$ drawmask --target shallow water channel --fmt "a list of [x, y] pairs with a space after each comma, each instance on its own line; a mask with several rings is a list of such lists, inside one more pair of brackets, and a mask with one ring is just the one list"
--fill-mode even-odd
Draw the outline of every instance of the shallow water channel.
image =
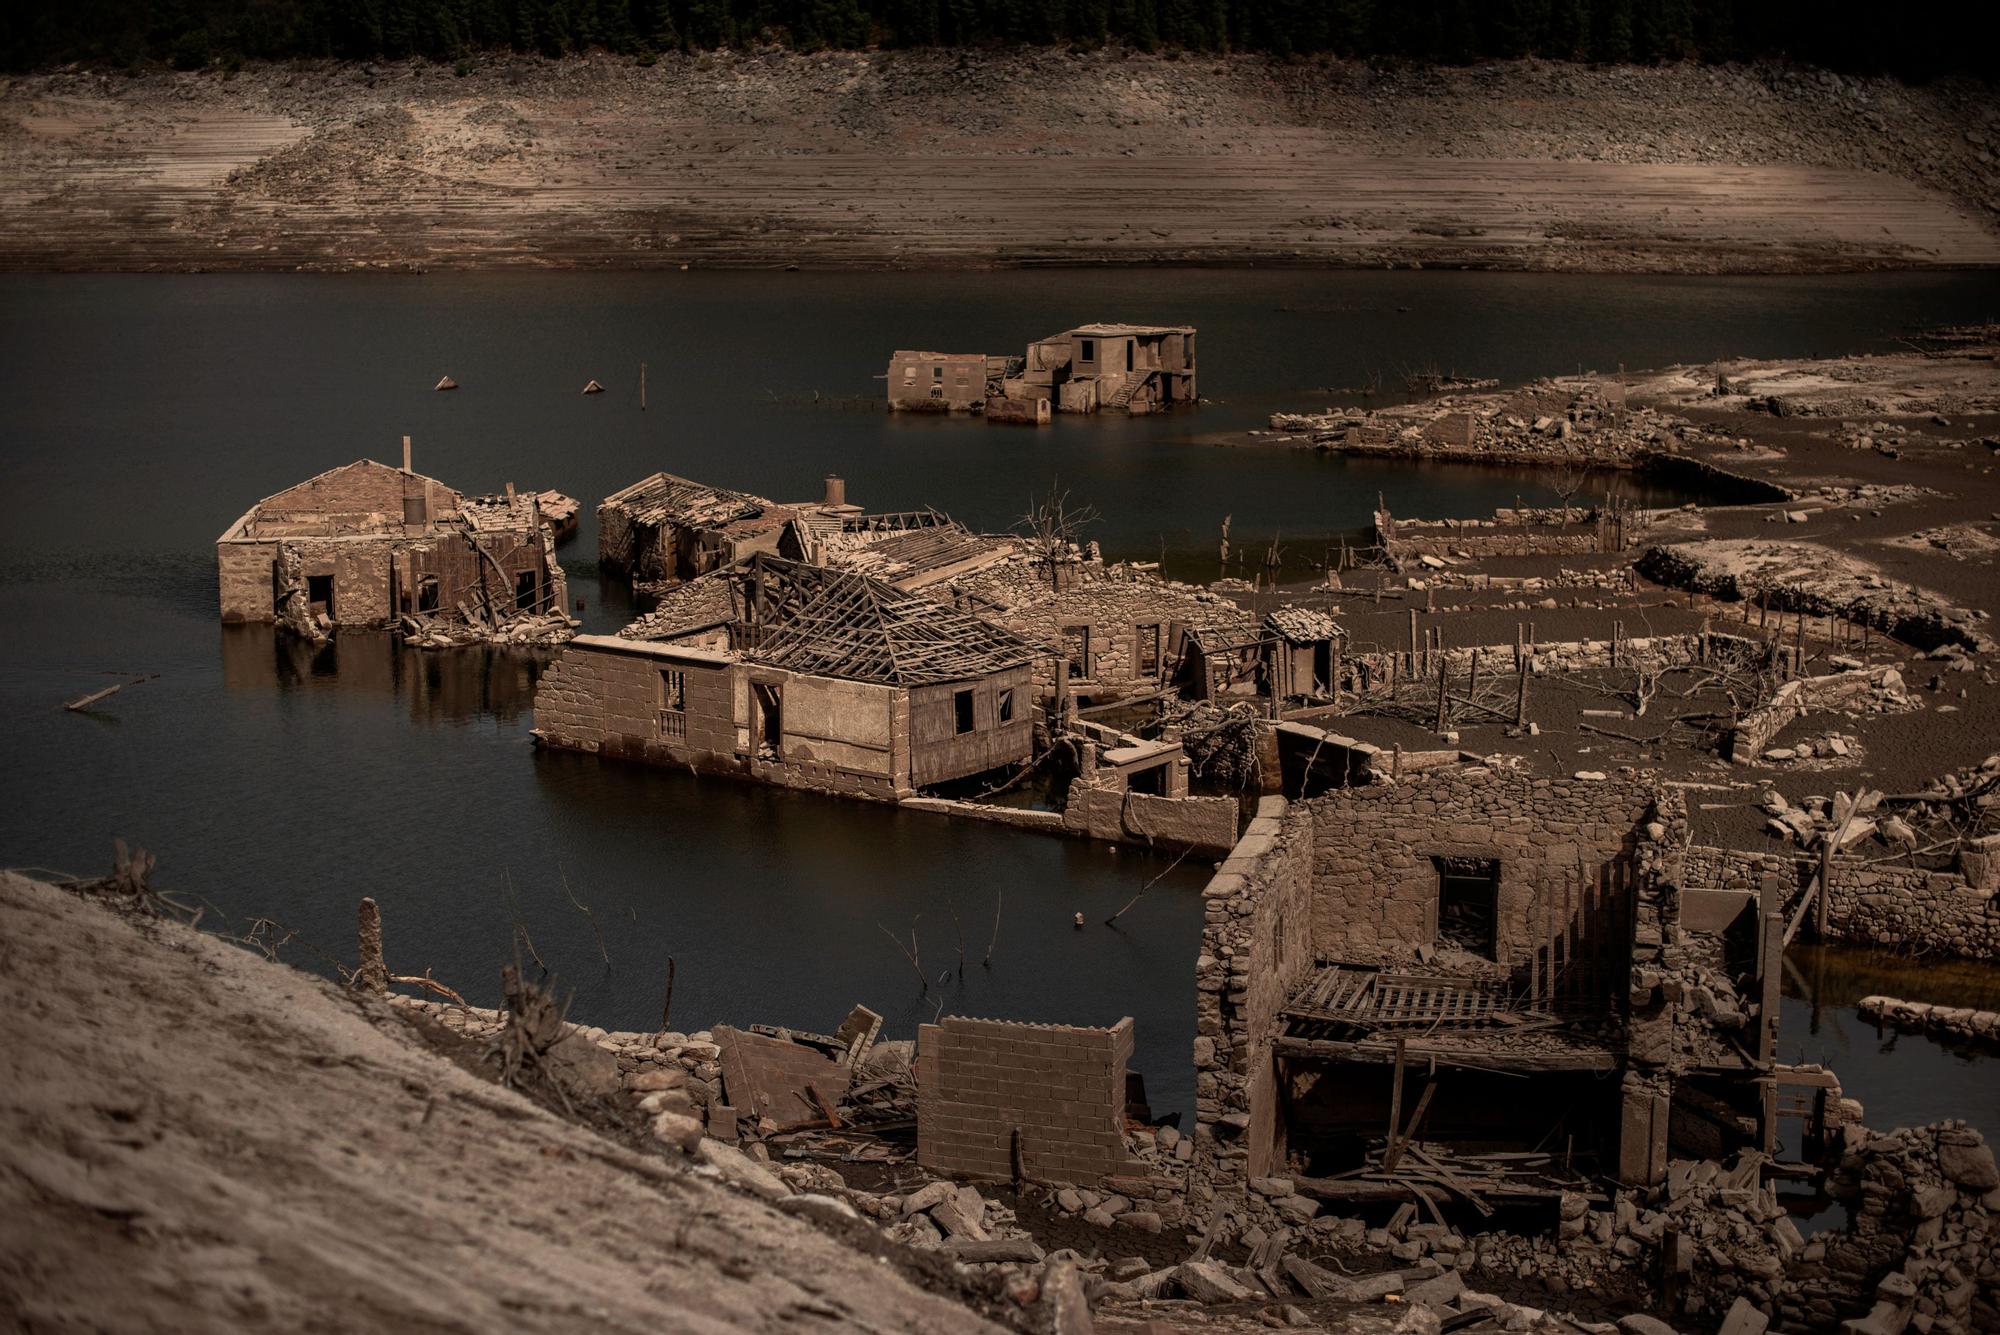
[[[1518, 471], [1345, 463], [1291, 450], [1215, 448], [1201, 438], [1335, 399], [1315, 388], [1391, 383], [1421, 366], [1514, 379], [1591, 367], [1877, 348], [1915, 324], [1981, 318], [2000, 306], [2000, 277], [1940, 275], [1770, 280], [1195, 271], [1183, 273], [8, 277], [0, 281], [0, 707], [8, 762], [0, 779], [0, 863], [98, 871], [119, 835], [156, 853], [161, 884], [213, 903], [209, 924], [238, 930], [265, 916], [297, 934], [284, 956], [309, 967], [350, 952], [355, 901], [371, 894], [382, 904], [392, 965], [436, 974], [490, 1004], [518, 921], [577, 996], [575, 1014], [613, 1028], [657, 1025], [671, 957], [676, 1027], [765, 1021], [826, 1030], [857, 1000], [884, 1011], [896, 1036], [941, 1011], [1098, 1024], [1132, 1014], [1154, 1108], [1191, 1110], [1192, 979], [1206, 867], [935, 817], [534, 751], [526, 734], [537, 659], [479, 651], [427, 657], [360, 634], [318, 653], [215, 621], [213, 538], [259, 497], [364, 454], [390, 460], [411, 433], [418, 468], [469, 490], [553, 486], [585, 501], [586, 526], [566, 556], [593, 630], [615, 628], [631, 601], [596, 580], [590, 506], [658, 467], [784, 499], [814, 495], [829, 470], [871, 509], [935, 505], [978, 527], [1004, 527], [1055, 480], [1106, 515], [1095, 534], [1113, 557], [1157, 558], [1199, 576], [1223, 514], [1237, 542], [1299, 546], [1363, 524], [1379, 490], [1399, 514], [1471, 514], [1537, 491]], [[1066, 420], [1042, 432], [873, 411], [889, 351], [900, 346], [1000, 351], [1092, 317], [1198, 324], [1204, 409], [1176, 418]], [[1817, 1020], [1788, 1000], [1785, 1055], [1824, 1053], [1881, 1124], [1956, 1114], [2000, 1132], [1992, 1064], [1907, 1036], [1884, 1051], [1852, 1016], [1850, 989], [1823, 988]], [[161, 674], [84, 716], [57, 709], [113, 670]], [[895, 944], [915, 928], [924, 982]], [[1114, 930], [1101, 921], [1157, 877]], [[648, 408], [635, 401], [640, 361], [648, 362]], [[1897, 984], [1924, 1000], [1931, 973]]]

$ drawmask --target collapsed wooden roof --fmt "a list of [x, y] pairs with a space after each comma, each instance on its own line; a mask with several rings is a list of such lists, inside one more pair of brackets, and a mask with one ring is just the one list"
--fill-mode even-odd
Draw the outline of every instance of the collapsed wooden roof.
[[634, 521], [649, 524], [671, 522], [690, 527], [717, 528], [735, 521], [755, 517], [775, 508], [773, 502], [751, 494], [713, 487], [661, 471], [606, 498], [605, 506], [625, 509]]
[[1025, 640], [980, 618], [860, 574], [759, 556], [737, 573], [750, 592], [746, 658], [800, 673], [907, 686], [967, 680], [1030, 664], [1036, 651]]
[[979, 535], [939, 512], [925, 511], [893, 515], [848, 516], [835, 530], [820, 533], [829, 564], [886, 581], [902, 589], [921, 589], [951, 574], [981, 568], [1005, 558], [1018, 548], [1013, 539]]
[[794, 562], [760, 554], [745, 564], [711, 573], [667, 593], [661, 607], [619, 632], [627, 638], [663, 640], [728, 621], [733, 645], [745, 660], [804, 674], [901, 686], [913, 686], [969, 680], [1030, 664], [1036, 651], [1027, 641], [983, 619], [857, 573]]

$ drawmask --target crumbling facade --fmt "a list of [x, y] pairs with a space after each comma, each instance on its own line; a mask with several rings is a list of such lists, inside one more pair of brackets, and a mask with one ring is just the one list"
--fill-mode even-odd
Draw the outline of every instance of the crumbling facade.
[[506, 495], [471, 497], [410, 469], [407, 445], [402, 469], [364, 459], [329, 471], [261, 501], [230, 526], [217, 542], [220, 614], [224, 623], [277, 622], [311, 638], [323, 638], [338, 628], [371, 629], [455, 621], [492, 630], [521, 617], [563, 621], [567, 582], [554, 554], [554, 533], [541, 514], [537, 497], [508, 490]]
[[1033, 750], [1030, 670], [1033, 647], [995, 625], [856, 574], [760, 556], [677, 589], [662, 609], [615, 636], [580, 636], [542, 677], [536, 697], [536, 736], [545, 745], [890, 800], [942, 783], [1026, 761]]
[[983, 410], [989, 397], [998, 394], [1007, 359], [983, 354], [962, 354], [899, 350], [891, 358], [887, 378], [889, 407], [893, 411], [939, 412], [971, 412]]
[[[1329, 1201], [1416, 1200], [1411, 1187], [1440, 1172], [1484, 1202], [1553, 1203], [1589, 1168], [1633, 1186], [1660, 1182], [1671, 1154], [1772, 1147], [1783, 1071], [1774, 1064], [1780, 924], [1775, 892], [1688, 886], [1679, 852], [1685, 815], [1645, 777], [1552, 779], [1474, 765], [1452, 765], [1397, 783], [1374, 782], [1294, 805], [1271, 797], [1206, 890], [1207, 923], [1198, 964], [1196, 1214], [1217, 1201], [1243, 1203], [1252, 1180], [1288, 1174], [1301, 1192]], [[1494, 1160], [1471, 1153], [1498, 1145], [1520, 1151]], [[1565, 1146], [1559, 1162], [1533, 1152], [1553, 1142]]]
[[[935, 587], [932, 594], [1002, 624], [1042, 650], [1035, 663], [1036, 685], [1047, 696], [1062, 692], [1082, 704], [1102, 703], [1184, 682], [1204, 699], [1237, 679], [1228, 666], [1246, 652], [1252, 662], [1259, 637], [1255, 615], [1224, 597], [1126, 567], [1108, 569], [1096, 559], [1056, 560], [1020, 555]], [[1215, 647], [1213, 664], [1195, 645]]]
[[1020, 373], [1009, 375], [1003, 385], [1003, 398], [1048, 399], [1060, 413], [1085, 413], [1114, 409], [1136, 416], [1193, 404], [1197, 398], [1195, 371], [1195, 329], [1190, 326], [1156, 326], [1104, 323], [1076, 327], [1030, 344]]

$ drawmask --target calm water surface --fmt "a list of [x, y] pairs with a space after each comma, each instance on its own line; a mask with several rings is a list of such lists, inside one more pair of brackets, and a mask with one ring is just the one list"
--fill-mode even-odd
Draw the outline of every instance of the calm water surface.
[[[8, 762], [0, 782], [0, 862], [98, 870], [118, 835], [155, 851], [163, 885], [204, 897], [235, 928], [266, 915], [299, 934], [288, 958], [350, 954], [355, 900], [373, 894], [383, 906], [392, 965], [437, 973], [489, 1003], [517, 920], [578, 996], [577, 1013], [614, 1028], [657, 1024], [668, 957], [676, 960], [675, 1025], [762, 1021], [829, 1029], [854, 1000], [882, 1009], [899, 1036], [939, 1011], [1104, 1024], [1131, 1013], [1156, 1109], [1191, 1109], [1192, 962], [1206, 868], [877, 808], [535, 752], [527, 737], [536, 659], [479, 653], [425, 657], [358, 635], [317, 653], [215, 622], [212, 540], [255, 499], [358, 456], [395, 460], [400, 434], [415, 436], [417, 467], [467, 490], [554, 486], [586, 502], [585, 532], [565, 554], [592, 630], [621, 624], [630, 600], [596, 582], [589, 506], [659, 467], [784, 499], [814, 496], [828, 471], [871, 509], [935, 505], [980, 528], [1003, 528], [1055, 480], [1106, 516], [1094, 533], [1112, 556], [1152, 558], [1204, 578], [1224, 514], [1240, 547], [1280, 536], [1296, 561], [1364, 522], [1378, 490], [1400, 514], [1470, 514], [1536, 491], [1532, 478], [1504, 470], [1345, 463], [1298, 451], [1217, 449], [1200, 438], [1336, 400], [1324, 388], [1386, 383], [1421, 366], [1505, 378], [1711, 358], [1881, 349], [1908, 327], [2000, 312], [2000, 275], [1765, 280], [1197, 271], [1009, 274], [5, 277], [0, 290], [0, 707]], [[1042, 431], [864, 411], [835, 401], [877, 398], [888, 353], [899, 346], [1000, 352], [1089, 318], [1198, 324], [1204, 409], [1162, 419], [1066, 419]], [[1854, 1031], [1849, 997], [1787, 1029], [1829, 1052], [1875, 1121], [1969, 1114], [1998, 1132], [1991, 1068], [1906, 1037], [1891, 1062]], [[162, 674], [86, 716], [55, 708], [120, 669]], [[914, 922], [927, 991], [884, 929], [908, 936]], [[1096, 924], [1165, 871], [1115, 931]], [[639, 362], [648, 362], [649, 410], [636, 403]]]

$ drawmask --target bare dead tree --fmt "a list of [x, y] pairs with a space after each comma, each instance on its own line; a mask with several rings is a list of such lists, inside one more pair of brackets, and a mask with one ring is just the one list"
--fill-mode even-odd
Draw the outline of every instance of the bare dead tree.
[[1015, 531], [1026, 539], [1031, 555], [1046, 564], [1068, 556], [1080, 547], [1079, 539], [1084, 529], [1099, 522], [1103, 516], [1097, 506], [1073, 502], [1069, 492], [1053, 480], [1046, 496], [1030, 498], [1028, 510], [1016, 520]]
[[1545, 485], [1561, 500], [1563, 511], [1562, 521], [1566, 524], [1570, 521], [1571, 502], [1585, 487], [1589, 478], [1588, 462], [1580, 455], [1568, 452], [1544, 472]]

